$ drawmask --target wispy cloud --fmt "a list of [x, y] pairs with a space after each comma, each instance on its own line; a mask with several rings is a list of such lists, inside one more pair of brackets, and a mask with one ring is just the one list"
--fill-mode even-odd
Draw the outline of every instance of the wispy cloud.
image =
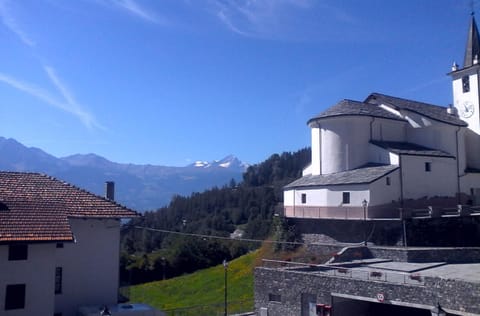
[[166, 24], [167, 20], [163, 17], [160, 16], [152, 11], [150, 11], [140, 5], [134, 0], [108, 0], [108, 3], [127, 12], [132, 15], [145, 21], [156, 24]]
[[211, 11], [230, 31], [246, 37], [270, 39], [291, 40], [302, 40], [309, 36], [312, 30], [320, 29], [324, 26], [335, 22], [352, 24], [355, 21], [348, 13], [324, 1], [304, 0], [264, 0], [260, 1], [250, 0], [224, 1], [220, 0], [210, 0]]
[[48, 91], [29, 83], [24, 82], [5, 74], [0, 73], [0, 81], [5, 83], [16, 89], [26, 93], [36, 98], [53, 107], [74, 115], [89, 129], [97, 128], [104, 129], [96, 120], [93, 115], [86, 111], [77, 103], [72, 94], [61, 81], [60, 81], [53, 68], [49, 67], [44, 67], [47, 75], [54, 85], [60, 92], [65, 100], [61, 101], [52, 96]]
[[8, 6], [9, 2], [6, 0], [2, 0], [0, 3], [0, 18], [3, 24], [12, 32], [17, 35], [20, 40], [25, 44], [29, 46], [35, 46], [35, 42], [31, 38], [18, 24], [11, 11], [10, 7]]

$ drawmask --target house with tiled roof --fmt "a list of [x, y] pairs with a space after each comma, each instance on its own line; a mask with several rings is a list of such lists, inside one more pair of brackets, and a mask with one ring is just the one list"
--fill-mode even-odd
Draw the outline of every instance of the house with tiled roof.
[[307, 123], [311, 130], [311, 164], [303, 170], [303, 177], [284, 187], [284, 215], [289, 218], [360, 220], [387, 219], [400, 219], [420, 213], [427, 216], [447, 214], [467, 215], [477, 211], [476, 207], [480, 205], [480, 65], [478, 61], [480, 53], [480, 42], [475, 20], [472, 16], [463, 69], [454, 64], [450, 73], [453, 85], [453, 105], [445, 107], [373, 92], [362, 101], [343, 100], [310, 119]]
[[97, 196], [60, 180], [39, 173], [0, 172], [0, 315], [43, 315], [72, 316], [76, 315], [79, 307], [86, 305], [105, 305], [116, 304], [118, 299], [119, 271], [120, 219], [139, 216], [136, 212], [118, 204], [111, 199]]

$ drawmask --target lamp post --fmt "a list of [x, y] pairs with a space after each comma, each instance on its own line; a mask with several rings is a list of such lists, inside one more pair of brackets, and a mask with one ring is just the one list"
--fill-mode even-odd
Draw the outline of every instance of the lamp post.
[[101, 316], [110, 316], [112, 315], [107, 306], [104, 306], [100, 313]]
[[166, 278], [166, 272], [165, 274], [166, 266], [166, 259], [165, 257], [161, 257], [162, 271], [162, 276], [164, 281]]
[[224, 270], [224, 316], [227, 316], [227, 279], [228, 263], [226, 259], [225, 258], [223, 262]]
[[364, 223], [363, 221], [364, 231], [364, 245], [367, 246], [367, 233], [366, 216], [366, 210], [368, 203], [366, 199], [365, 198], [362, 202], [363, 209]]
[[447, 314], [445, 310], [444, 311], [438, 302], [437, 301], [437, 306], [432, 308], [431, 311], [432, 316], [446, 316]]

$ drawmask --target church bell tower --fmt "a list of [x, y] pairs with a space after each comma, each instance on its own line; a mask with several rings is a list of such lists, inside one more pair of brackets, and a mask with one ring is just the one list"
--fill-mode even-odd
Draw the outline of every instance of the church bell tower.
[[459, 117], [467, 123], [469, 130], [480, 136], [480, 83], [479, 79], [480, 73], [480, 42], [478, 29], [473, 13], [472, 15], [468, 35], [463, 66], [461, 69], [456, 63], [453, 64], [451, 73], [453, 88], [453, 99], [454, 105], [457, 110]]

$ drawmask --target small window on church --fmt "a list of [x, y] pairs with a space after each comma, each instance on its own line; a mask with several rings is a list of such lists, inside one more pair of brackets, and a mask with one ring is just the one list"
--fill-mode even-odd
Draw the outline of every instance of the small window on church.
[[431, 170], [431, 163], [429, 162], [425, 162], [425, 170], [426, 172], [430, 172]]
[[350, 192], [343, 192], [342, 197], [342, 203], [345, 204], [350, 204]]
[[305, 193], [302, 193], [301, 196], [301, 202], [302, 204], [306, 204], [307, 197]]
[[462, 80], [463, 93], [469, 92], [470, 91], [469, 76], [464, 76], [463, 75]]
[[389, 186], [391, 185], [391, 182], [390, 177], [386, 177], [386, 185]]

